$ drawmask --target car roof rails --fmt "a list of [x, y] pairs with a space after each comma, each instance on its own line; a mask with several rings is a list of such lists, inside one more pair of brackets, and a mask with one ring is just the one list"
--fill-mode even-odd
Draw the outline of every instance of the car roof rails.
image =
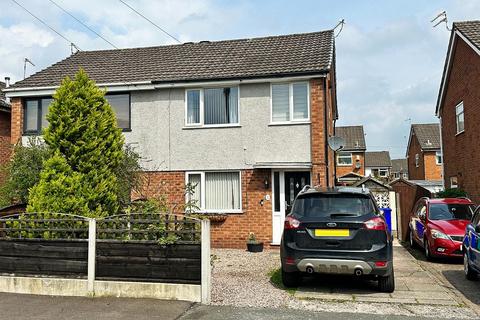
[[462, 199], [466, 200], [471, 201], [471, 199], [465, 196], [460, 196], [462, 197], [457, 197], [457, 199]]
[[310, 185], [305, 185], [300, 192], [301, 193], [303, 193], [307, 191], [312, 188]]

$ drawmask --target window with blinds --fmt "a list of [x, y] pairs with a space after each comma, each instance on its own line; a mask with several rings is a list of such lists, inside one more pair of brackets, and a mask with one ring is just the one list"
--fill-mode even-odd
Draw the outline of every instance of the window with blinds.
[[194, 89], [186, 91], [186, 125], [204, 125], [208, 126], [238, 124], [239, 122], [239, 92], [238, 87], [221, 87], [219, 88], [214, 88]]
[[189, 199], [195, 201], [197, 206], [203, 211], [212, 212], [236, 212], [241, 210], [241, 195], [240, 172], [194, 172], [190, 173], [187, 173], [187, 183], [191, 184], [193, 192]]
[[272, 94], [272, 123], [285, 123], [297, 121], [309, 121], [309, 88], [307, 82], [296, 82], [294, 83], [288, 83], [272, 84], [271, 92]]

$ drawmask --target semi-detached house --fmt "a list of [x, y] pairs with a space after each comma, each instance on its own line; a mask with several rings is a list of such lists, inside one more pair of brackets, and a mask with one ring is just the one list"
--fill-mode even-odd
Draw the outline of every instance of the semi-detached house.
[[77, 52], [69, 57], [11, 86], [7, 91], [12, 103], [11, 139], [14, 144], [32, 134], [37, 136], [47, 124], [45, 117], [52, 94], [65, 76], [72, 76], [82, 67], [96, 83], [107, 90], [107, 98], [114, 109], [126, 139], [141, 154], [148, 181], [143, 194], [149, 196], [166, 195], [172, 204], [185, 202], [184, 187], [190, 182], [196, 185], [193, 197], [203, 212], [213, 215], [226, 214], [226, 219], [217, 219], [212, 225], [212, 243], [218, 247], [243, 247], [249, 232], [254, 232], [258, 239], [270, 244], [279, 244], [286, 210], [296, 195], [306, 184], [334, 186], [333, 156], [326, 143], [328, 136], [333, 135], [334, 122], [337, 118], [334, 37], [332, 30], [320, 32], [224, 41], [191, 43], [142, 48]]

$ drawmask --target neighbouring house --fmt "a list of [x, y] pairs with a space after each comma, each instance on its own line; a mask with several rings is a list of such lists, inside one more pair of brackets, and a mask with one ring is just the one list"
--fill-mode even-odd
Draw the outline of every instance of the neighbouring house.
[[106, 97], [113, 107], [126, 139], [141, 154], [148, 182], [141, 196], [152, 197], [160, 194], [167, 196], [171, 203], [185, 203], [185, 184], [192, 183], [195, 187], [192, 199], [196, 200], [202, 212], [212, 216], [212, 244], [216, 247], [244, 247], [250, 231], [267, 245], [280, 243], [286, 211], [299, 191], [307, 184], [334, 186], [334, 156], [327, 144], [328, 137], [334, 134], [334, 122], [337, 118], [334, 32], [328, 31], [259, 38], [195, 43], [115, 50], [81, 51], [11, 86], [7, 91], [12, 103], [12, 120], [11, 137], [13, 144], [32, 135], [38, 135], [47, 124], [45, 117], [53, 93], [65, 76], [72, 76], [82, 67], [97, 84], [107, 90]]
[[352, 178], [354, 181], [356, 177], [360, 176], [360, 180], [365, 174], [365, 155], [366, 147], [363, 126], [341, 126], [335, 128], [335, 135], [343, 138], [345, 142], [344, 146], [341, 150], [336, 152], [336, 166], [335, 171], [338, 184], [351, 184]]
[[412, 124], [410, 132], [407, 150], [407, 155], [409, 179], [416, 180], [442, 180], [442, 156], [439, 124]]
[[480, 203], [480, 172], [479, 168], [480, 162], [480, 20], [476, 21], [454, 22], [452, 30], [436, 107], [436, 114], [440, 120], [442, 146], [444, 165], [443, 181], [446, 188], [459, 188], [465, 190], [475, 202]]
[[[10, 104], [5, 95], [4, 91], [9, 84], [9, 78], [5, 77], [6, 82], [0, 82], [0, 167], [6, 164], [10, 160], [12, 147], [11, 142], [10, 134], [11, 128], [11, 109]], [[0, 170], [0, 183], [4, 182], [4, 174], [2, 170]]]
[[408, 164], [407, 159], [392, 159], [391, 162], [392, 163], [391, 176], [392, 179], [397, 179], [402, 178], [407, 180], [409, 179], [408, 168]]
[[390, 155], [388, 151], [372, 151], [370, 152], [365, 152], [365, 176], [370, 176], [383, 179], [388, 180], [392, 166]]

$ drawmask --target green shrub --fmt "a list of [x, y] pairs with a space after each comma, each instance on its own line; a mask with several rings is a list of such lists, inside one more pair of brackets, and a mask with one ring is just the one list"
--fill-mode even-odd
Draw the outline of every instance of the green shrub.
[[443, 191], [437, 193], [437, 197], [440, 198], [450, 198], [467, 197], [467, 193], [463, 190], [458, 188], [448, 188]]
[[[93, 217], [106, 216], [117, 213], [119, 206], [119, 185], [115, 173], [122, 162], [124, 153], [123, 149], [124, 139], [121, 131], [118, 127], [115, 115], [105, 96], [105, 92], [99, 89], [82, 69], [76, 75], [74, 81], [67, 77], [62, 83], [53, 96], [54, 100], [50, 106], [47, 118], [49, 125], [44, 131], [43, 137], [50, 150], [55, 154], [55, 160], [50, 164], [58, 167], [54, 169], [60, 169], [58, 180], [68, 180], [72, 183], [81, 186], [75, 193], [66, 192], [61, 188], [54, 188], [52, 192], [44, 189], [52, 184], [57, 184], [56, 180], [41, 181], [50, 177], [50, 172], [40, 176], [39, 187], [31, 189], [29, 203], [29, 209], [41, 212], [71, 212], [67, 211], [55, 211], [61, 209], [75, 208], [87, 216]], [[60, 204], [68, 200], [77, 204], [70, 203], [66, 205]], [[51, 167], [43, 170], [51, 171]]]
[[14, 147], [12, 160], [3, 168], [6, 178], [5, 182], [0, 188], [0, 206], [5, 206], [17, 203], [28, 203], [29, 189], [33, 187], [39, 180], [44, 161], [49, 158], [50, 152], [46, 145], [38, 139], [31, 137], [26, 145], [18, 144]]

